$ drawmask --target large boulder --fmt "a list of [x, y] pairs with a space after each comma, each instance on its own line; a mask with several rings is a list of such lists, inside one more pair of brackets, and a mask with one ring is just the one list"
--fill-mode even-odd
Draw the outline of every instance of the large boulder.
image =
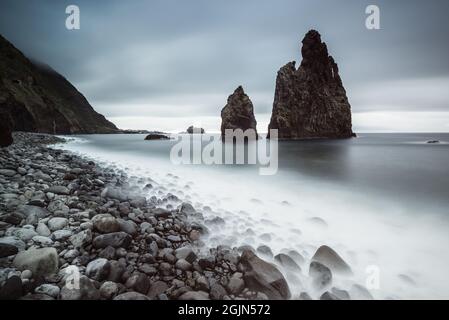
[[276, 300], [289, 299], [291, 295], [287, 282], [281, 272], [273, 265], [261, 259], [250, 250], [244, 250], [241, 257], [240, 262], [242, 264], [244, 271], [244, 280], [246, 285], [250, 290], [263, 292], [271, 299]]
[[34, 276], [45, 276], [53, 274], [58, 271], [58, 254], [55, 248], [47, 248], [37, 249], [31, 248], [26, 251], [22, 251], [17, 254], [13, 262], [14, 267], [20, 270], [30, 270]]
[[302, 61], [300, 67], [296, 69], [295, 62], [291, 62], [282, 67], [277, 75], [275, 94], [271, 119], [268, 129], [278, 129], [278, 138], [285, 139], [330, 138], [349, 138], [355, 135], [352, 131], [351, 108], [339, 74], [338, 66], [328, 52], [326, 44], [322, 42], [320, 34], [314, 30], [310, 30], [302, 41]]
[[221, 124], [221, 136], [224, 141], [225, 137], [225, 130], [229, 129], [233, 130], [240, 129], [244, 131], [250, 129], [254, 130], [254, 135], [249, 138], [256, 139], [258, 138], [256, 126], [257, 124], [254, 114], [254, 110], [253, 105], [249, 97], [245, 93], [241, 85], [228, 98], [227, 103], [221, 112], [222, 123]]

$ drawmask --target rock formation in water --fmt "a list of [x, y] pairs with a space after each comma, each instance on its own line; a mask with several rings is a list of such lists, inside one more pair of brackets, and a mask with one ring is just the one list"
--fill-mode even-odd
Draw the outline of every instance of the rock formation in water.
[[253, 129], [255, 133], [255, 137], [257, 138], [257, 131], [256, 127], [257, 123], [254, 114], [254, 110], [253, 105], [249, 97], [245, 93], [241, 85], [228, 98], [226, 106], [222, 109], [221, 114], [222, 121], [221, 128], [221, 133], [222, 139], [224, 138], [226, 129], [242, 129], [244, 132], [248, 129]]
[[277, 77], [275, 95], [271, 120], [268, 129], [278, 129], [278, 139], [338, 138], [348, 138], [353, 136], [351, 120], [351, 108], [339, 74], [338, 66], [328, 52], [326, 44], [322, 42], [320, 34], [314, 30], [310, 30], [302, 41], [302, 61], [300, 66], [297, 70], [294, 62], [288, 63], [279, 70]]
[[7, 40], [0, 35], [0, 111], [7, 117], [13, 131], [25, 131], [58, 134], [91, 133], [112, 133], [118, 130], [114, 124], [106, 120], [104, 116], [96, 112], [82, 94], [62, 76], [48, 66], [33, 62], [26, 57]]

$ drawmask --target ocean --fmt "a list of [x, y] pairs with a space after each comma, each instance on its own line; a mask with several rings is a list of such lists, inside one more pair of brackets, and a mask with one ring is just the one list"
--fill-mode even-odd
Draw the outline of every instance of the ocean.
[[[147, 194], [161, 196], [169, 192], [185, 201], [189, 201], [211, 221], [217, 217], [222, 218], [208, 225], [210, 233], [202, 239], [206, 249], [222, 244], [233, 246], [250, 245], [256, 248], [261, 245], [269, 246], [274, 254], [296, 250], [306, 259], [301, 272], [294, 273], [279, 267], [286, 277], [294, 296], [304, 291], [316, 298], [321, 294], [311, 286], [308, 274], [308, 262], [320, 245], [329, 245], [350, 265], [354, 275], [350, 277], [334, 276], [333, 286], [347, 290], [354, 284], [364, 285], [376, 299], [449, 299], [449, 280], [446, 274], [449, 263], [449, 134], [360, 134], [357, 139], [340, 140], [279, 141], [279, 166], [275, 175], [259, 175], [259, 165], [197, 165], [173, 164], [170, 160], [170, 151], [177, 140], [144, 141], [145, 135], [134, 134], [69, 136], [70, 142], [56, 147], [70, 150], [127, 173], [137, 184], [150, 181], [155, 186]], [[266, 260], [275, 263], [271, 256], [260, 256]], [[438, 144], [428, 144], [428, 140], [439, 140]], [[201, 139], [201, 135], [194, 135], [193, 139]]]

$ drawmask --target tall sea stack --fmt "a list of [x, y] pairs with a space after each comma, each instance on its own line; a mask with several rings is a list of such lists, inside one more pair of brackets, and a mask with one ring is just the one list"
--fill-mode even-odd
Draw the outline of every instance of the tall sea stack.
[[278, 71], [272, 115], [268, 129], [278, 129], [278, 139], [342, 138], [348, 138], [353, 137], [351, 118], [351, 108], [339, 74], [338, 67], [333, 58], [328, 53], [326, 44], [322, 42], [320, 34], [314, 30], [310, 30], [302, 41], [302, 61], [300, 66], [297, 70], [294, 62], [289, 62]]
[[257, 132], [256, 127], [257, 123], [254, 114], [254, 110], [253, 105], [249, 97], [245, 93], [242, 87], [240, 85], [228, 98], [226, 106], [222, 109], [221, 114], [222, 121], [221, 128], [221, 136], [224, 140], [226, 129], [242, 129], [244, 132], [248, 129], [253, 129], [255, 133], [255, 138], [257, 138]]

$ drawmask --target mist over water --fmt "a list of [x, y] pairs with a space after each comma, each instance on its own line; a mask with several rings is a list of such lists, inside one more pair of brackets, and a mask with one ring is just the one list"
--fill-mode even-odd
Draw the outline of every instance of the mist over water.
[[[209, 221], [209, 235], [202, 239], [208, 248], [223, 244], [233, 246], [250, 245], [256, 248], [260, 245], [268, 245], [275, 254], [296, 249], [307, 261], [301, 265], [302, 273], [294, 272], [280, 268], [288, 280], [294, 296], [305, 290], [316, 299], [322, 292], [314, 291], [307, 276], [310, 259], [318, 247], [325, 244], [333, 248], [351, 267], [354, 273], [352, 277], [334, 276], [333, 286], [349, 291], [353, 283], [365, 285], [373, 266], [379, 270], [379, 288], [369, 290], [375, 298], [449, 299], [449, 281], [446, 276], [449, 259], [449, 169], [449, 144], [426, 144], [428, 140], [449, 141], [449, 134], [363, 134], [357, 139], [333, 141], [291, 141], [279, 142], [279, 171], [273, 176], [259, 176], [258, 166], [240, 165], [174, 165], [169, 161], [170, 149], [177, 141], [144, 141], [144, 135], [96, 135], [80, 136], [69, 143], [58, 147], [71, 150], [126, 171], [129, 175], [154, 180], [156, 186], [147, 196], [171, 192], [184, 201], [190, 201]], [[275, 262], [271, 257], [260, 256], [268, 261]]]

